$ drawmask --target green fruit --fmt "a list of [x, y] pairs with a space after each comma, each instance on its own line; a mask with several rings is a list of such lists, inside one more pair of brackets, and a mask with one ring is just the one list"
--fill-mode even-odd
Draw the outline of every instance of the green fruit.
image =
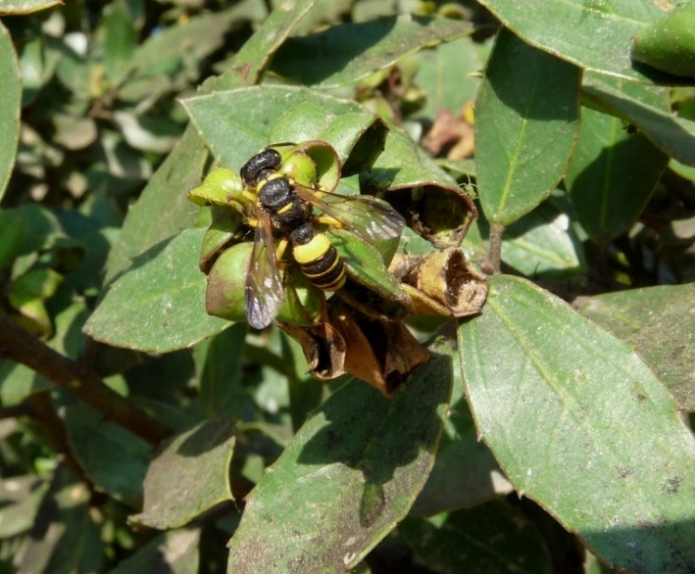
[[641, 32], [635, 36], [631, 54], [633, 59], [668, 73], [680, 76], [695, 77], [695, 1], [676, 8], [663, 18]]

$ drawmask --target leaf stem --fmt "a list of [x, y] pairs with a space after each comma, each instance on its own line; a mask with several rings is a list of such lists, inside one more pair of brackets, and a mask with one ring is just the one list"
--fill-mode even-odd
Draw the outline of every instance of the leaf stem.
[[98, 376], [81, 368], [79, 364], [55, 351], [25, 330], [10, 318], [4, 311], [0, 309], [0, 352], [8, 358], [32, 369], [60, 387], [70, 392], [111, 420], [151, 444], [156, 445], [172, 434], [171, 430], [107, 386]]
[[489, 238], [489, 246], [487, 262], [492, 272], [491, 274], [496, 274], [500, 273], [501, 263], [502, 238], [505, 227], [500, 224], [493, 223], [490, 227]]

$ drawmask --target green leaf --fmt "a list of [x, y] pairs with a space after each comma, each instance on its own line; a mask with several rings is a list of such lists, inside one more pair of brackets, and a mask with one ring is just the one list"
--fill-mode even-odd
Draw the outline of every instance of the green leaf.
[[197, 574], [199, 570], [199, 542], [201, 533], [199, 529], [181, 529], [163, 533], [155, 537], [122, 562], [115, 568], [109, 571], [109, 574], [136, 574], [162, 572], [169, 574]]
[[427, 567], [439, 572], [483, 572], [487, 574], [551, 574], [553, 570], [551, 559], [542, 538], [532, 523], [528, 521], [520, 511], [513, 508], [502, 499], [427, 520], [420, 518], [408, 518], [399, 526], [399, 530], [409, 543], [414, 552], [422, 558]]
[[50, 8], [59, 5], [63, 5], [63, 0], [4, 0], [0, 5], [0, 16], [13, 15], [18, 15], [27, 14]]
[[505, 25], [530, 44], [558, 56], [583, 68], [630, 80], [646, 82], [650, 78], [633, 67], [630, 56], [631, 38], [664, 14], [658, 3], [652, 0], [536, 0], [531, 4], [514, 0], [480, 0], [482, 4], [492, 11]]
[[410, 301], [408, 296], [401, 287], [399, 282], [389, 272], [380, 253], [372, 246], [365, 243], [349, 231], [336, 228], [328, 230], [327, 234], [331, 239], [331, 243], [347, 266], [349, 274], [362, 284], [388, 300], [396, 300], [406, 304]]
[[308, 36], [288, 39], [274, 57], [271, 67], [273, 71], [297, 83], [324, 88], [330, 88], [350, 84], [375, 72], [393, 65], [398, 59], [425, 47], [429, 47], [472, 32], [474, 27], [468, 22], [441, 18], [437, 19], [409, 16], [393, 16], [380, 18], [366, 22], [334, 26], [325, 31]]
[[180, 527], [199, 517], [219, 503], [233, 499], [229, 482], [231, 460], [234, 449], [234, 421], [230, 418], [225, 417], [207, 421], [168, 440], [150, 464], [144, 482], [144, 495], [143, 512], [130, 517], [131, 522], [162, 530]]
[[391, 402], [363, 382], [354, 381], [338, 390], [304, 425], [250, 495], [239, 528], [230, 543], [229, 573], [280, 573], [301, 565], [301, 572], [342, 572], [352, 567], [405, 516], [431, 469], [451, 389], [451, 365], [447, 357], [437, 357], [418, 369]]
[[444, 109], [448, 109], [455, 115], [461, 112], [463, 105], [470, 100], [474, 100], [480, 84], [480, 80], [469, 75], [483, 69], [483, 64], [470, 37], [466, 36], [440, 45], [435, 48], [422, 50], [414, 56], [418, 64], [418, 71], [414, 81], [424, 92], [426, 96], [425, 108], [416, 115], [434, 118]]
[[[320, 122], [316, 115], [316, 109], [323, 109], [336, 118], [350, 115], [356, 123], [348, 131], [355, 135], [348, 138], [349, 143], [356, 141], [356, 136], [365, 129], [365, 119], [373, 123], [375, 116], [353, 101], [342, 100], [303, 88], [284, 86], [259, 86], [197, 96], [184, 100], [184, 104], [199, 132], [212, 152], [223, 165], [238, 173], [242, 165], [260, 149], [275, 141], [269, 141], [272, 132], [273, 138], [284, 137], [290, 140], [332, 138], [327, 140], [339, 153], [341, 161], [345, 161], [350, 151], [343, 140], [345, 136], [331, 128], [331, 123]], [[285, 119], [288, 109], [293, 112], [297, 138], [293, 137]], [[319, 131], [308, 133], [306, 125], [313, 126]], [[276, 131], [273, 126], [280, 121]], [[233, 140], [235, 145], [228, 145]], [[350, 127], [343, 125], [343, 129]]]
[[[0, 77], [4, 78], [0, 95], [0, 199], [2, 199], [14, 165], [20, 129], [20, 107], [22, 95], [22, 86], [17, 58], [11, 38], [4, 25], [0, 21]], [[1, 6], [0, 13], [8, 8]]]
[[120, 83], [121, 79], [132, 67], [132, 58], [136, 43], [136, 34], [130, 11], [125, 0], [115, 0], [108, 5], [108, 12], [104, 21], [104, 59], [106, 75], [114, 85]]
[[[641, 133], [629, 133], [621, 119], [586, 108], [582, 108], [582, 127], [574, 154], [567, 171], [566, 182], [579, 221], [588, 235], [596, 240], [604, 241], [621, 233], [631, 226], [645, 207], [667, 164], [668, 157]], [[650, 102], [659, 101], [664, 103], [663, 94], [650, 87], [633, 84], [625, 84], [624, 89]]]
[[202, 85], [201, 89], [203, 93], [233, 89], [246, 84], [254, 84], [259, 82], [262, 74], [277, 51], [292, 33], [302, 19], [318, 0], [295, 0], [294, 2], [280, 5], [270, 13], [256, 30], [255, 34], [248, 40], [236, 54], [232, 71], [215, 78], [211, 78]]
[[586, 75], [583, 86], [583, 99], [600, 110], [614, 115], [635, 126], [649, 139], [671, 157], [689, 166], [695, 166], [695, 122], [672, 114], [668, 106], [664, 104], [666, 96], [665, 90], [652, 89], [656, 94], [661, 93], [661, 98], [649, 97], [646, 88], [629, 83], [619, 83], [619, 90], [605, 78], [595, 75]]
[[115, 281], [85, 326], [85, 332], [94, 338], [112, 345], [160, 353], [190, 346], [221, 331], [229, 325], [227, 321], [207, 315], [204, 304], [206, 285], [205, 275], [198, 268], [199, 251], [205, 230], [201, 229], [186, 230], [174, 238], [157, 244], [135, 259], [131, 268]]
[[484, 213], [490, 222], [508, 226], [541, 203], [553, 191], [564, 174], [579, 127], [579, 91], [581, 72], [576, 67], [527, 45], [507, 30], [502, 30], [497, 38], [476, 103], [475, 122], [477, 184]]
[[[193, 226], [197, 213], [197, 208], [187, 200], [187, 192], [199, 185], [208, 154], [203, 143], [193, 128], [189, 126], [179, 142], [151, 179], [135, 205], [129, 212], [117, 243], [108, 255], [105, 284], [109, 284], [115, 277], [129, 266], [132, 258], [142, 253], [161, 241], [174, 235], [184, 228]], [[152, 217], [158, 213], [166, 213], [166, 217]]]
[[586, 267], [582, 243], [573, 227], [573, 213], [566, 197], [554, 195], [505, 230], [503, 238], [502, 260], [527, 277], [554, 280], [572, 277], [584, 271]]
[[419, 494], [411, 510], [409, 515], [430, 516], [443, 512], [476, 505], [484, 501], [510, 492], [513, 488], [503, 475], [489, 448], [478, 437], [473, 418], [464, 396], [458, 353], [453, 353], [454, 381], [451, 404], [434, 465], [425, 485]]
[[638, 574], [658, 572], [689, 573], [695, 560], [694, 534], [695, 499], [690, 495], [695, 481], [695, 440], [684, 424], [673, 399], [632, 348], [573, 311], [567, 304], [523, 279], [500, 275], [490, 277], [490, 291], [482, 314], [459, 327], [459, 348], [467, 394], [480, 433], [518, 491], [541, 504], [569, 530], [577, 533], [602, 560]]
[[682, 408], [687, 411], [695, 411], [695, 373], [692, 367], [695, 361], [695, 319], [691, 312], [695, 295], [695, 284], [674, 286], [659, 286], [607, 294], [584, 299], [579, 307], [580, 312], [621, 339], [631, 344], [674, 396]]
[[332, 113], [328, 108], [314, 101], [307, 101], [291, 109], [274, 123], [268, 137], [269, 143], [280, 142], [301, 142], [316, 139], [330, 142], [343, 166], [342, 175], [347, 176], [371, 168], [376, 158], [382, 150], [388, 129], [385, 123], [376, 114], [363, 110], [350, 112], [339, 115]]
[[240, 385], [242, 352], [247, 332], [247, 325], [243, 323], [238, 323], [212, 338], [204, 340], [196, 346], [194, 351], [197, 371], [199, 380], [199, 400], [208, 417], [214, 417], [238, 409], [242, 392]]
[[75, 454], [89, 479], [116, 499], [136, 507], [140, 505], [142, 497], [142, 484], [152, 455], [151, 446], [114, 423], [104, 419], [99, 412], [84, 404], [75, 404], [66, 407], [64, 417], [69, 440]]

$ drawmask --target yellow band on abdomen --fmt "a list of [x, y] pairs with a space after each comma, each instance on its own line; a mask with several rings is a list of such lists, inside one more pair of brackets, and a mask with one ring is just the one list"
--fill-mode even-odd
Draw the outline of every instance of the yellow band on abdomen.
[[314, 236], [314, 238], [308, 243], [304, 245], [295, 245], [292, 252], [296, 261], [301, 265], [311, 263], [317, 260], [321, 257], [331, 248], [331, 244], [329, 238], [324, 234], [321, 233]]

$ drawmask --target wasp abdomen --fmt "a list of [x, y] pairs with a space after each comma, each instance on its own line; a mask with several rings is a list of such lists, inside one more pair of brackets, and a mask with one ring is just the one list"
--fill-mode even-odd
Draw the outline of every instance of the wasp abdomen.
[[290, 236], [293, 247], [292, 253], [302, 272], [317, 288], [328, 291], [335, 291], [344, 285], [346, 277], [344, 263], [326, 235], [322, 233], [316, 233], [311, 224], [305, 224], [293, 230]]

